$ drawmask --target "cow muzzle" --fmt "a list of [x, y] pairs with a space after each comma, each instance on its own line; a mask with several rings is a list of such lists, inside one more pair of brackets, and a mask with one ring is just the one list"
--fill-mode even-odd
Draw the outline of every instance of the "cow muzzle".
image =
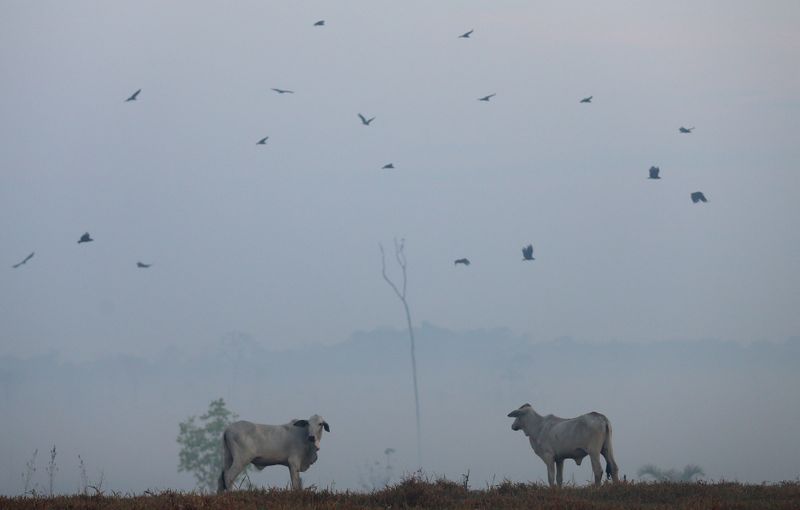
[[313, 443], [316, 450], [319, 451], [320, 447], [319, 443], [316, 438], [312, 435], [309, 435], [307, 438], [310, 443]]

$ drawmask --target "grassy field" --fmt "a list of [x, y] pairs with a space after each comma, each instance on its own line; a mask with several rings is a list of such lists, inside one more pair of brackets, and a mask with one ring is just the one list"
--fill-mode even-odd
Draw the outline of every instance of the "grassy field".
[[468, 490], [456, 483], [447, 481], [432, 482], [416, 479], [409, 479], [392, 487], [370, 493], [345, 492], [311, 489], [295, 492], [282, 489], [231, 492], [220, 496], [191, 493], [166, 492], [157, 494], [36, 497], [0, 497], [0, 510], [31, 509], [135, 509], [230, 510], [335, 509], [578, 509], [800, 509], [800, 483], [794, 482], [766, 485], [750, 485], [734, 483], [633, 483], [608, 484], [600, 487], [569, 487], [554, 489], [534, 484], [503, 483], [484, 490]]

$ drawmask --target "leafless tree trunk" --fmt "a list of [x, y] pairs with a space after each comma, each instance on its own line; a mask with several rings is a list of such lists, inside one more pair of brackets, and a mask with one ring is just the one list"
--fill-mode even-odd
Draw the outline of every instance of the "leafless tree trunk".
[[402, 271], [402, 290], [387, 276], [384, 250], [382, 244], [379, 244], [382, 258], [382, 274], [384, 279], [391, 287], [401, 302], [404, 308], [410, 340], [412, 371], [415, 405], [418, 466], [421, 466], [421, 437], [420, 414], [417, 372], [415, 350], [415, 341], [410, 312], [406, 297], [407, 281], [407, 261], [404, 252], [404, 238], [399, 241], [394, 239], [395, 258]]

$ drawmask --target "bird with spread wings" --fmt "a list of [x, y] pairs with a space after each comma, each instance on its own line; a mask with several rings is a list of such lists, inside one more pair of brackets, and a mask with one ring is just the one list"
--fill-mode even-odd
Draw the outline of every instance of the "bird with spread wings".
[[13, 265], [12, 267], [16, 269], [17, 268], [27, 263], [34, 256], [35, 252], [31, 252], [28, 256], [25, 257], [22, 261], [18, 263]]

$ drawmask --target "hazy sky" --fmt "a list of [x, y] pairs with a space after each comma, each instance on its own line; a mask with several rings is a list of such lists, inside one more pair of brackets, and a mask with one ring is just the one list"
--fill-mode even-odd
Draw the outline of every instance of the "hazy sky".
[[[796, 1], [546, 2], [411, 1], [285, 2], [37, 2], [5, 0], [0, 11], [0, 354], [27, 355], [55, 350], [76, 360], [117, 352], [149, 354], [170, 345], [203, 348], [233, 330], [246, 332], [273, 348], [343, 341], [353, 330], [404, 325], [401, 308], [380, 275], [379, 243], [405, 236], [409, 266], [409, 298], [414, 318], [456, 329], [503, 327], [544, 341], [564, 334], [589, 340], [780, 339], [800, 333], [800, 179], [798, 173], [800, 110], [800, 5]], [[531, 242], [537, 261], [522, 263], [520, 248]], [[703, 190], [710, 203], [692, 205], [689, 193]], [[650, 165], [661, 166], [661, 181], [646, 180]], [[360, 125], [358, 112], [377, 117], [370, 127]], [[32, 250], [37, 254], [26, 266], [10, 268]], [[95, 243], [76, 244], [84, 230], [92, 233]], [[473, 265], [453, 267], [454, 258], [468, 257]], [[677, 133], [681, 125], [697, 127], [690, 136]], [[271, 87], [293, 89], [296, 94], [276, 95]], [[148, 271], [135, 268], [137, 260], [154, 264]], [[138, 101], [123, 101], [141, 87]], [[475, 99], [496, 92], [489, 104]], [[456, 36], [474, 28], [471, 40]]]

